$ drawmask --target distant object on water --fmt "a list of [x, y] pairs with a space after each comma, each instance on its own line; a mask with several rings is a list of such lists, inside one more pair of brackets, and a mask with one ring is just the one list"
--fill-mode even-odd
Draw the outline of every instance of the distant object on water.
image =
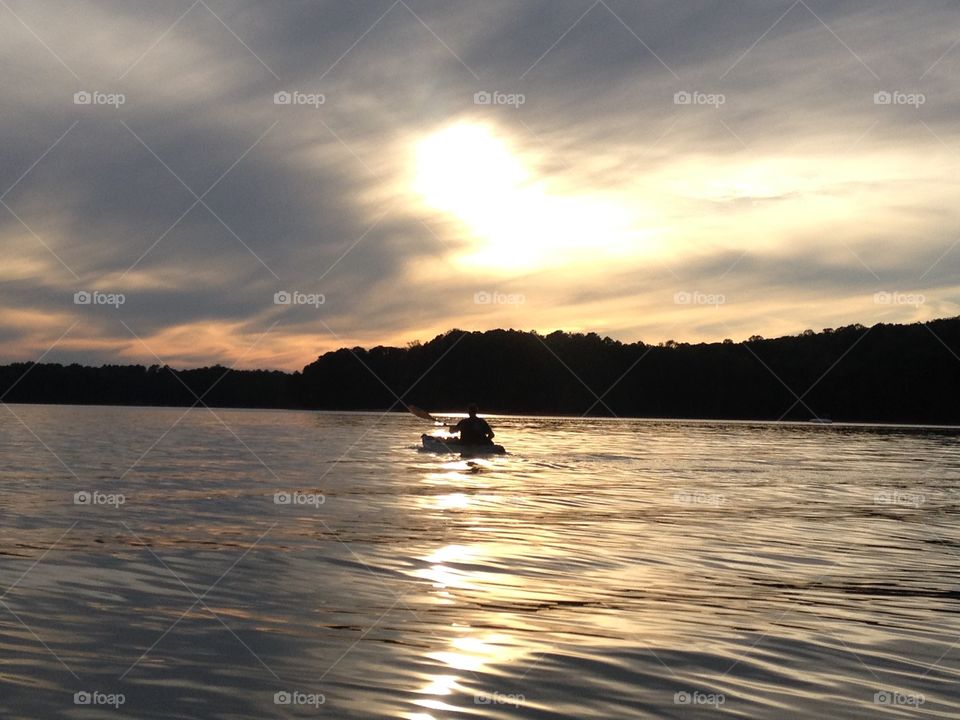
[[452, 437], [448, 438], [423, 434], [421, 438], [422, 450], [430, 452], [451, 453], [457, 453], [468, 456], [498, 454], [499, 455], [506, 454], [505, 448], [498, 444], [464, 444], [457, 438]]
[[[453, 425], [447, 425], [448, 432], [459, 433], [459, 437], [453, 436], [444, 437], [425, 434], [421, 435], [422, 450], [433, 452], [457, 452], [465, 456], [505, 454], [505, 447], [492, 442], [495, 433], [486, 421], [478, 417], [476, 404], [471, 403], [468, 407], [468, 417]], [[436, 423], [445, 424], [426, 411], [414, 405], [408, 405], [407, 408], [413, 415]]]

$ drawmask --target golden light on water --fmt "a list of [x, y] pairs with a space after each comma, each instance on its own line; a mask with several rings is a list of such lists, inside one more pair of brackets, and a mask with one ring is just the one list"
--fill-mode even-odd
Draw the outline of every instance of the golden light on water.
[[419, 693], [444, 696], [452, 694], [457, 687], [459, 678], [454, 675], [438, 675], [432, 677], [429, 683], [418, 691]]
[[439, 496], [436, 500], [436, 505], [438, 509], [466, 509], [470, 503], [470, 498], [467, 494], [461, 493], [451, 493], [451, 494]]
[[[441, 713], [462, 712], [462, 708], [449, 702], [451, 696], [480, 692], [481, 674], [491, 673], [496, 666], [516, 662], [530, 652], [516, 637], [500, 631], [471, 627], [468, 616], [450, 626], [453, 636], [446, 640], [446, 646], [425, 653], [425, 657], [435, 665], [436, 673], [424, 675], [422, 685], [414, 691], [419, 697], [411, 701], [419, 709]], [[469, 568], [495, 563], [497, 554], [496, 545], [484, 544], [450, 544], [438, 547], [420, 559], [429, 566], [409, 571], [412, 576], [432, 582], [431, 594], [442, 604], [469, 604], [483, 600], [491, 602], [507, 602], [516, 590], [500, 582], [492, 582], [486, 574]], [[460, 491], [434, 497], [434, 503], [425, 506], [441, 512], [480, 512], [470, 505], [470, 496]], [[452, 466], [443, 474], [432, 474], [425, 482], [434, 486], [442, 477], [446, 484], [454, 484], [470, 477], [463, 475], [458, 467]], [[419, 711], [406, 714], [407, 720], [434, 720], [438, 716]]]
[[512, 652], [504, 642], [507, 637], [493, 633], [487, 633], [482, 636], [467, 636], [454, 639], [449, 650], [432, 653], [427, 656], [443, 663], [453, 669], [472, 672], [483, 670], [488, 664], [502, 662], [506, 662], [522, 653]]
[[[469, 548], [456, 545], [451, 545], [440, 549], [423, 560], [430, 563], [430, 567], [419, 569], [413, 572], [414, 576], [431, 582], [434, 588], [444, 591], [448, 588], [457, 588], [464, 589], [470, 586], [470, 578], [463, 573], [444, 564], [453, 561], [463, 561], [471, 557], [473, 551]], [[442, 592], [443, 597], [448, 597], [450, 593]]]
[[474, 552], [468, 547], [460, 545], [449, 545], [437, 550], [429, 556], [424, 559], [431, 563], [442, 563], [454, 560], [465, 560]]

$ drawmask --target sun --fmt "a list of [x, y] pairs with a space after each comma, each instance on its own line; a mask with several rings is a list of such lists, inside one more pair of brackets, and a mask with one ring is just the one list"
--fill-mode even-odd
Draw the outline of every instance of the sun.
[[485, 127], [469, 124], [459, 124], [434, 133], [419, 143], [416, 150], [416, 175], [413, 188], [434, 208], [474, 219], [485, 211], [500, 209], [515, 196], [529, 179], [529, 174], [501, 139], [494, 137]]
[[507, 139], [487, 126], [465, 122], [452, 125], [432, 133], [416, 144], [412, 188], [426, 207], [453, 217], [465, 229], [470, 240], [467, 250], [454, 259], [457, 264], [471, 268], [479, 266], [506, 271], [521, 271], [580, 261], [625, 249], [630, 237], [628, 212], [621, 206], [585, 192], [564, 192], [537, 175], [528, 159], [520, 154]]

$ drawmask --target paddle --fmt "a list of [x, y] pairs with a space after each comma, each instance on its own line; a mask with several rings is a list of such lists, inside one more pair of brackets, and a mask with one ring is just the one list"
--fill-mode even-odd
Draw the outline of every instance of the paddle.
[[436, 424], [443, 424], [441, 421], [434, 417], [426, 411], [414, 405], [408, 405], [407, 410], [412, 414], [418, 417], [435, 423]]

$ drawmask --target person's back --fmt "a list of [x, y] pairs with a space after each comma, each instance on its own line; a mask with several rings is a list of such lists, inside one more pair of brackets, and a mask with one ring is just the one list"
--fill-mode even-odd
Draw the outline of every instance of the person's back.
[[469, 416], [465, 418], [452, 427], [451, 431], [460, 433], [460, 440], [463, 444], [470, 445], [479, 445], [492, 444], [492, 438], [495, 436], [493, 430], [487, 422], [476, 415], [477, 407], [472, 405], [468, 408]]
[[486, 444], [491, 442], [492, 430], [486, 421], [477, 417], [469, 417], [460, 421], [457, 426], [460, 433], [461, 443], [472, 445]]

